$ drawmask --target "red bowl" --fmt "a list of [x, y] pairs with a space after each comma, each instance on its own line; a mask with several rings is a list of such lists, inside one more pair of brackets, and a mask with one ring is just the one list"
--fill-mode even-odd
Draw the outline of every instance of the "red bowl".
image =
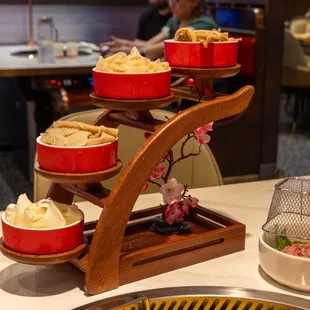
[[117, 163], [118, 153], [118, 139], [110, 143], [100, 145], [80, 147], [63, 147], [48, 145], [41, 142], [39, 136], [36, 141], [37, 147], [38, 164], [44, 169], [55, 172], [68, 173], [86, 173], [99, 171], [107, 169], [113, 166]]
[[68, 251], [73, 249], [80, 245], [83, 241], [84, 221], [84, 215], [82, 211], [80, 211], [83, 216], [81, 221], [72, 224], [67, 226], [57, 228], [41, 229], [18, 227], [7, 222], [5, 218], [5, 213], [2, 214], [2, 227], [3, 241], [6, 247], [14, 251], [22, 253], [40, 255], [54, 254]]
[[168, 96], [170, 93], [171, 73], [170, 69], [166, 71], [150, 73], [138, 73], [134, 74], [120, 73], [110, 73], [98, 71], [93, 68], [94, 92], [97, 96], [113, 99], [153, 99]]
[[166, 61], [173, 67], [190, 67], [194, 68], [213, 67], [228, 67], [235, 66], [237, 62], [238, 52], [238, 41], [221, 42], [209, 43], [207, 48], [205, 48], [202, 43], [190, 42], [177, 42], [173, 40], [167, 40], [164, 42], [165, 46], [165, 53]]

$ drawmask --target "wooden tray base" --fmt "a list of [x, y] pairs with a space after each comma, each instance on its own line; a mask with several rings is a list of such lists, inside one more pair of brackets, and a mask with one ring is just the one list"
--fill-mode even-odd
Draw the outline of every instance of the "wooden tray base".
[[[162, 207], [156, 207], [132, 213], [123, 240], [120, 256], [120, 272], [119, 285], [122, 285], [195, 264], [240, 251], [244, 250], [245, 244], [245, 226], [242, 224], [209, 210], [199, 207], [189, 214], [185, 220], [191, 225], [191, 229], [189, 233], [185, 235], [161, 235], [151, 232], [149, 228], [153, 221], [153, 217], [162, 213]], [[0, 251], [7, 257], [19, 263], [33, 265], [52, 265], [59, 264], [71, 261], [73, 265], [83, 272], [86, 272], [88, 265], [88, 244], [85, 243], [70, 251], [51, 255], [34, 255], [19, 253], [9, 249], [4, 245], [1, 237], [0, 242]], [[93, 234], [88, 231], [96, 229], [97, 221], [85, 224], [85, 237], [91, 244]]]
[[[119, 277], [119, 285], [122, 285], [181, 268], [240, 251], [244, 250], [245, 244], [245, 227], [244, 225], [207, 209], [200, 207], [194, 209], [185, 220], [191, 225], [191, 231], [185, 235], [161, 235], [151, 232], [149, 228], [153, 221], [154, 216], [161, 214], [163, 210], [161, 207], [152, 208], [132, 213], [123, 239], [120, 256]], [[88, 253], [84, 257], [71, 261], [73, 265], [84, 272], [88, 269]], [[96, 228], [96, 222], [85, 224], [85, 230], [92, 230]], [[91, 243], [93, 234], [84, 233], [88, 238], [88, 242]]]
[[81, 256], [87, 248], [87, 244], [82, 244], [75, 248], [71, 250], [66, 252], [49, 255], [37, 255], [27, 254], [16, 252], [6, 247], [3, 242], [3, 238], [0, 238], [0, 250], [4, 256], [19, 263], [33, 265], [54, 265], [64, 263], [70, 261], [75, 258]]

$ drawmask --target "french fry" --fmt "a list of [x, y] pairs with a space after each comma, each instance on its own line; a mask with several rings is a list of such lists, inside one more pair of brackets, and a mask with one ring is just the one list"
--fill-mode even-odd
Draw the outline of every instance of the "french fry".
[[202, 43], [205, 47], [207, 47], [209, 43], [215, 42], [236, 41], [240, 41], [241, 39], [230, 38], [228, 32], [221, 32], [221, 29], [215, 30], [217, 29], [209, 30], [193, 30], [186, 28], [180, 28], [176, 33], [174, 39], [175, 41], [186, 42], [198, 42]]

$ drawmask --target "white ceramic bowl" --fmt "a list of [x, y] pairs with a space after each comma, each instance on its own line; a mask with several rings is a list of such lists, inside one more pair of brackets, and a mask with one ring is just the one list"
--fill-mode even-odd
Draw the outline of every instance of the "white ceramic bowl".
[[305, 258], [297, 257], [281, 252], [276, 249], [276, 235], [270, 234], [266, 232], [262, 231], [260, 235], [259, 242], [259, 258], [260, 264], [263, 270], [272, 278], [278, 282], [286, 286], [294, 289], [303, 291], [310, 292], [310, 258]]

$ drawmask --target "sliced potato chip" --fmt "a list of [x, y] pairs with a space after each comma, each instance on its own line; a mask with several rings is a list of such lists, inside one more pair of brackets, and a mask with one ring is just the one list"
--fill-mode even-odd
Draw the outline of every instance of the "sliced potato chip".
[[138, 56], [142, 57], [139, 51], [136, 47], [134, 47], [131, 49], [130, 56]]
[[106, 61], [110, 63], [112, 62], [116, 59], [121, 58], [126, 59], [127, 57], [128, 56], [124, 53], [122, 52], [118, 52], [120, 53], [117, 53], [109, 57], [105, 58]]
[[145, 66], [134, 66], [132, 67], [128, 67], [127, 72], [130, 73], [143, 73], [147, 72], [147, 67]]
[[128, 73], [137, 73], [156, 72], [165, 71], [169, 69], [169, 64], [166, 62], [161, 62], [160, 58], [155, 61], [151, 61], [151, 60], [147, 58], [142, 56], [137, 48], [133, 47], [129, 55], [128, 56], [122, 52], [117, 53], [109, 57], [104, 58], [100, 55], [95, 68], [99, 71], [105, 72]]

